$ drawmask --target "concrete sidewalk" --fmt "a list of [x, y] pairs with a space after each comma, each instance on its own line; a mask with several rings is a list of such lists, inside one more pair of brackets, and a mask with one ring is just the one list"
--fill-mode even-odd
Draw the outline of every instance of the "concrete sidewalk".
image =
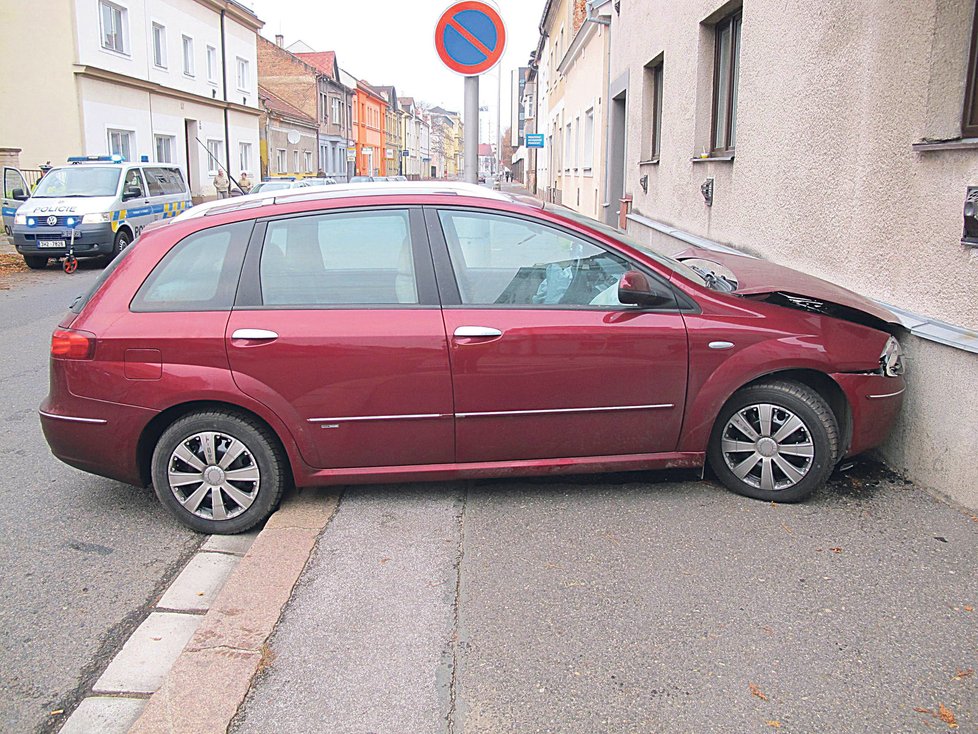
[[913, 487], [865, 470], [832, 485], [807, 504], [790, 506], [751, 501], [726, 492], [713, 483], [667, 474], [347, 488], [268, 644], [268, 654], [229, 730], [237, 732], [651, 732], [918, 732], [978, 730], [978, 520]]

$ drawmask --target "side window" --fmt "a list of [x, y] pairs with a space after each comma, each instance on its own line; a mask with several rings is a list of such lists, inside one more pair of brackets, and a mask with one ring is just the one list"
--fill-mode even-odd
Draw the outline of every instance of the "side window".
[[145, 196], [145, 190], [143, 184], [142, 177], [139, 170], [134, 168], [127, 171], [123, 190], [125, 192], [130, 189], [138, 189], [139, 193], [139, 197]]
[[139, 312], [178, 311], [211, 311], [230, 310], [233, 304], [244, 254], [254, 223], [247, 221], [204, 230], [190, 235], [178, 243], [167, 253], [142, 284], [131, 305], [131, 310]]
[[167, 195], [176, 195], [185, 193], [186, 189], [182, 175], [182, 172], [178, 169], [163, 169], [166, 179], [164, 186], [164, 193]]
[[14, 189], [21, 189], [25, 194], [29, 194], [30, 190], [21, 174], [17, 169], [11, 168], [3, 168], [4, 178], [3, 194], [4, 198], [12, 198]]
[[463, 305], [583, 306], [631, 308], [620, 303], [616, 294], [620, 278], [631, 267], [626, 260], [615, 254], [551, 227], [503, 215], [459, 211], [443, 210], [439, 213]]
[[401, 210], [382, 210], [369, 212], [335, 213], [274, 221], [268, 224], [261, 256], [259, 273], [262, 301], [265, 305], [314, 306], [346, 305], [419, 304], [408, 212]]
[[157, 168], [146, 168], [145, 173], [149, 196], [155, 197], [165, 195], [165, 188], [166, 180], [165, 169]]

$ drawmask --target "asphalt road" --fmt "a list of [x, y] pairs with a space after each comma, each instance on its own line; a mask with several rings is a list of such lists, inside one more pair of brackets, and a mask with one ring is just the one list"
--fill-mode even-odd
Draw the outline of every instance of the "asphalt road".
[[[231, 729], [238, 733], [328, 731], [332, 734], [603, 732], [710, 733], [787, 732], [804, 734], [978, 731], [978, 520], [904, 483], [862, 472], [831, 485], [806, 505], [774, 505], [733, 496], [711, 482], [662, 474], [441, 485], [349, 488], [326, 529], [270, 643], [271, 655]], [[957, 730], [940, 720], [953, 715]]]
[[161, 508], [151, 490], [140, 489], [79, 472], [55, 460], [48, 450], [38, 423], [37, 408], [47, 391], [49, 336], [74, 296], [92, 282], [100, 271], [84, 263], [74, 275], [66, 276], [52, 265], [47, 271], [0, 275], [0, 507], [0, 696], [0, 730], [7, 732], [52, 731], [65, 719], [49, 712], [70, 707], [93, 681], [144, 616], [146, 605], [154, 600], [203, 539], [179, 525]]

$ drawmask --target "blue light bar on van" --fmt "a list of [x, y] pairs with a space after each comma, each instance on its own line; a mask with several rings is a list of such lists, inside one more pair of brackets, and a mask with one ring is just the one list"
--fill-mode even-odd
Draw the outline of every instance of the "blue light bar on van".
[[68, 157], [67, 161], [73, 164], [89, 162], [103, 162], [120, 163], [125, 160], [123, 156], [119, 154], [112, 154], [114, 155], [96, 156], [98, 155], [82, 156], [74, 156]]

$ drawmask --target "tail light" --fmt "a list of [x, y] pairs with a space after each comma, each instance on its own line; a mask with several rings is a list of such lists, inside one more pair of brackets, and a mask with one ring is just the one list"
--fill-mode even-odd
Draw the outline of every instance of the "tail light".
[[51, 354], [53, 358], [82, 360], [91, 359], [94, 353], [96, 338], [94, 334], [78, 330], [58, 329], [52, 333]]

